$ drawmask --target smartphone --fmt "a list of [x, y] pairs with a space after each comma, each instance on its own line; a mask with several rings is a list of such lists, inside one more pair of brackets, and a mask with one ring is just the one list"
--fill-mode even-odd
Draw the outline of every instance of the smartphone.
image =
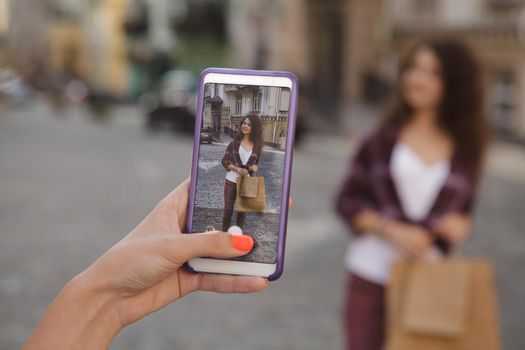
[[298, 95], [298, 79], [293, 73], [266, 71], [210, 68], [201, 72], [198, 98], [187, 225], [188, 233], [218, 230], [238, 234], [250, 235], [254, 241], [254, 247], [246, 256], [230, 259], [199, 258], [188, 261], [187, 268], [199, 272], [262, 276], [272, 281], [280, 277], [283, 270], [290, 184]]

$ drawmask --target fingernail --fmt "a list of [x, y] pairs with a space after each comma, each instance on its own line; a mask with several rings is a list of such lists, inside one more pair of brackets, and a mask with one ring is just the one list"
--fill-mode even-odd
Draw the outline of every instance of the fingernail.
[[253, 241], [252, 237], [251, 237], [247, 235], [232, 235], [231, 240], [232, 240], [232, 244], [234, 248], [240, 251], [246, 252], [250, 251], [253, 247], [254, 242]]

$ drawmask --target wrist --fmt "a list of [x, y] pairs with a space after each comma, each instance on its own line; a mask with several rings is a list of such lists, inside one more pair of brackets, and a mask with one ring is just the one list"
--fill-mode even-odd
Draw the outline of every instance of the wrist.
[[381, 235], [385, 238], [393, 242], [396, 242], [397, 240], [398, 235], [399, 231], [399, 225], [396, 224], [396, 222], [388, 220], [384, 224], [381, 231]]
[[47, 311], [42, 320], [25, 345], [24, 349], [52, 348], [56, 349], [87, 348], [108, 348], [112, 341], [123, 327], [114, 306], [116, 300], [108, 293], [97, 291], [85, 276], [85, 271], [68, 283], [58, 295]]
[[378, 216], [374, 222], [373, 231], [382, 236], [384, 235], [384, 227], [387, 221], [380, 216]]
[[98, 288], [90, 282], [90, 278], [87, 277], [84, 272], [73, 279], [64, 289], [60, 296], [64, 298], [64, 304], [71, 310], [76, 310], [83, 320], [79, 321], [80, 330], [83, 339], [87, 339], [95, 345], [109, 347], [112, 341], [121, 330], [123, 326], [118, 315], [116, 306], [117, 300], [116, 295]]

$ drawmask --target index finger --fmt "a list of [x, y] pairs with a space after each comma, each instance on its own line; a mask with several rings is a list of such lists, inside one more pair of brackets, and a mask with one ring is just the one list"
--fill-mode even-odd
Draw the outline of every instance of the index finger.
[[209, 291], [221, 293], [251, 293], [260, 291], [268, 287], [268, 282], [264, 277], [246, 276], [216, 275], [217, 274], [201, 274], [199, 280], [198, 289], [202, 291]]

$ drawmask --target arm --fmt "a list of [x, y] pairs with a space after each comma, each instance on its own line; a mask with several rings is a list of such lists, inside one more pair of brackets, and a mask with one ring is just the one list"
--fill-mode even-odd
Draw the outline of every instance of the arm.
[[223, 166], [226, 170], [234, 170], [234, 166], [235, 167], [232, 161], [233, 147], [233, 142], [231, 142], [227, 147], [227, 148], [221, 162]]
[[382, 217], [378, 212], [366, 209], [359, 212], [354, 216], [353, 225], [360, 232], [366, 232], [375, 234], [388, 240], [400, 248], [409, 258], [419, 258], [423, 257], [432, 244], [432, 234], [422, 226], [404, 223], [386, 218]]
[[260, 159], [262, 152], [262, 146], [260, 150], [259, 148], [256, 154], [256, 158], [252, 165], [249, 167], [249, 171], [252, 173], [254, 173], [258, 171], [258, 165], [260, 161]]
[[108, 348], [112, 341], [123, 327], [118, 315], [113, 306], [112, 294], [106, 293], [99, 293], [84, 276], [79, 275], [65, 286], [48, 309], [45, 315], [23, 348], [24, 350], [49, 348], [58, 349], [103, 349]]
[[232, 141], [228, 146], [223, 157], [221, 162], [224, 168], [228, 171], [234, 171], [244, 176], [248, 175], [248, 171], [245, 169], [236, 166], [233, 162], [233, 159], [234, 145]]
[[[446, 242], [453, 247], [463, 243], [468, 237], [471, 231], [473, 224], [472, 215], [475, 199], [475, 187], [470, 187], [466, 192], [464, 203], [459, 207], [453, 208], [447, 213], [443, 215], [430, 225], [432, 230], [435, 235]], [[474, 183], [474, 178], [470, 173], [469, 177], [470, 183]]]
[[258, 291], [267, 287], [268, 283], [264, 278], [259, 277], [237, 276], [191, 273], [183, 268], [183, 264], [192, 258], [205, 256], [223, 258], [240, 256], [249, 252], [253, 246], [253, 240], [248, 236], [234, 236], [221, 232], [198, 233], [189, 235], [181, 234], [180, 227], [184, 228], [188, 201], [189, 181], [186, 181], [158, 204], [152, 212], [130, 233], [108, 251], [90, 267], [71, 281], [59, 294], [23, 348], [27, 350], [38, 349], [106, 349], [122, 328], [192, 292], [199, 290], [226, 293], [241, 293]]
[[369, 184], [368, 179], [369, 159], [370, 158], [366, 141], [360, 148], [352, 162], [350, 171], [348, 173], [336, 200], [336, 211], [339, 215], [352, 230], [353, 233], [357, 234], [371, 230], [375, 231], [380, 220], [379, 214], [372, 208], [369, 202]]
[[339, 214], [352, 229], [355, 234], [372, 233], [382, 237], [388, 240], [398, 247], [410, 258], [418, 258], [423, 256], [430, 247], [432, 243], [432, 236], [429, 231], [421, 226], [404, 223], [396, 221], [383, 217], [380, 212], [374, 209], [370, 202], [369, 194], [373, 185], [368, 182], [370, 177], [369, 170], [370, 162], [373, 160], [368, 150], [369, 147], [366, 141], [358, 152], [355, 158], [350, 172], [337, 199], [336, 207]]
[[438, 242], [453, 247], [459, 245], [467, 239], [472, 227], [472, 218], [471, 214], [474, 200], [474, 188], [467, 188], [462, 205], [453, 209], [427, 225], [423, 226], [397, 223], [388, 227], [387, 234], [391, 240], [403, 249], [410, 257], [422, 257], [432, 244]]
[[248, 169], [250, 173], [254, 173], [258, 171], [258, 166], [260, 154], [257, 154], [256, 160], [255, 161]]
[[384, 235], [384, 227], [387, 222], [377, 211], [369, 209], [365, 209], [356, 213], [352, 218], [351, 226], [358, 232], [366, 232], [375, 233], [380, 235]]

